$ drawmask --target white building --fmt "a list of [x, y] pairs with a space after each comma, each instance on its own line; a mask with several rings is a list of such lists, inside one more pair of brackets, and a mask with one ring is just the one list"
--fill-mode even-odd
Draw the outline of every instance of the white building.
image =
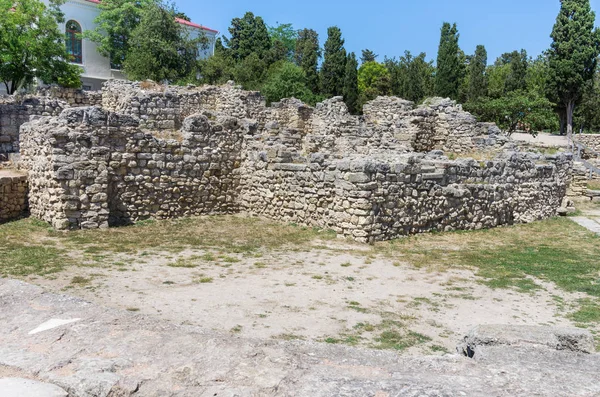
[[[120, 70], [111, 68], [111, 63], [109, 59], [101, 55], [97, 50], [97, 45], [89, 40], [78, 38], [80, 33], [87, 30], [93, 30], [96, 26], [94, 21], [101, 11], [97, 8], [101, 0], [67, 0], [61, 8], [65, 16], [65, 22], [58, 27], [67, 35], [66, 42], [68, 52], [72, 55], [73, 63], [82, 67], [83, 71], [81, 78], [84, 90], [100, 90], [103, 82], [110, 79], [120, 79], [124, 78]], [[217, 31], [182, 19], [177, 18], [177, 22], [185, 26], [193, 39], [204, 33], [209, 41], [208, 50], [200, 50], [200, 57], [204, 58], [213, 54]], [[42, 0], [45, 4], [49, 4], [49, 0]]]

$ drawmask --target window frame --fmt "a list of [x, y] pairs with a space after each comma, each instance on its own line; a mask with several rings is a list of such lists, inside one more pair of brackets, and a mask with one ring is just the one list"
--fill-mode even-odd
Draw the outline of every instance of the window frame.
[[[67, 52], [70, 57], [69, 62], [80, 65], [83, 65], [83, 40], [81, 37], [82, 31], [82, 25], [76, 20], [71, 19], [66, 22], [65, 27], [65, 31], [66, 37], [65, 44]], [[75, 24], [77, 28], [75, 29], [70, 29], [72, 24]], [[80, 50], [77, 52], [76, 50]]]

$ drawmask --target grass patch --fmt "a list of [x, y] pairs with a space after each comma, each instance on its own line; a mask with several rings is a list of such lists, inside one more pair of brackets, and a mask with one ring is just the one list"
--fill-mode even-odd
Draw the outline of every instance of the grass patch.
[[374, 250], [393, 259], [398, 257], [416, 267], [441, 270], [457, 267], [473, 268], [484, 284], [492, 288], [515, 288], [522, 292], [531, 292], [540, 287], [529, 276], [554, 283], [559, 287], [570, 292], [583, 292], [596, 297], [600, 297], [600, 280], [598, 276], [600, 269], [600, 238], [566, 218], [553, 218], [545, 221], [481, 231], [461, 231], [446, 233], [436, 233], [413, 236], [389, 242], [376, 243]]
[[198, 280], [199, 283], [211, 283], [215, 280], [211, 277], [203, 277]]
[[74, 276], [72, 279], [70, 284], [72, 285], [76, 285], [81, 286], [88, 285], [91, 281], [91, 279], [80, 276]]
[[194, 268], [198, 267], [198, 265], [190, 260], [186, 259], [178, 259], [177, 261], [167, 264], [168, 267], [179, 268]]
[[431, 341], [431, 338], [416, 332], [410, 331], [403, 333], [393, 330], [388, 330], [381, 333], [379, 337], [374, 340], [378, 343], [372, 346], [377, 349], [391, 349], [401, 351], [419, 344], [423, 344]]
[[589, 299], [584, 299], [579, 302], [580, 305], [578, 310], [570, 315], [569, 318], [576, 322], [581, 324], [594, 323], [600, 323], [600, 304]]

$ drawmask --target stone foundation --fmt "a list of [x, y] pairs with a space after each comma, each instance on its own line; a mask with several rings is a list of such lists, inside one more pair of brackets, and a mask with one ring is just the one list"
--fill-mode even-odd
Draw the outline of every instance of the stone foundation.
[[0, 170], [0, 223], [12, 220], [23, 216], [27, 210], [27, 176], [21, 174], [17, 174], [11, 171]]

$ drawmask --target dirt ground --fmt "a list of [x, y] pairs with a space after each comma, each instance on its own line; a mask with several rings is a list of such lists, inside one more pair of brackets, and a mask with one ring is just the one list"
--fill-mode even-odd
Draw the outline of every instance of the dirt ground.
[[513, 289], [492, 289], [482, 284], [472, 271], [459, 269], [432, 270], [420, 269], [406, 263], [394, 262], [382, 256], [365, 256], [361, 251], [369, 247], [344, 241], [332, 241], [309, 250], [290, 251], [274, 250], [248, 256], [214, 251], [188, 249], [180, 253], [164, 252], [142, 252], [137, 256], [123, 255], [113, 258], [114, 264], [103, 268], [79, 266], [70, 268], [49, 278], [32, 277], [28, 279], [52, 291], [62, 291], [101, 304], [155, 316], [179, 324], [195, 325], [246, 337], [313, 340], [385, 348], [392, 346], [408, 354], [439, 353], [452, 351], [460, 337], [477, 324], [509, 324], [573, 326], [563, 313], [567, 304], [583, 297], [580, 293], [568, 293], [540, 280], [533, 280], [544, 288], [523, 294]]

